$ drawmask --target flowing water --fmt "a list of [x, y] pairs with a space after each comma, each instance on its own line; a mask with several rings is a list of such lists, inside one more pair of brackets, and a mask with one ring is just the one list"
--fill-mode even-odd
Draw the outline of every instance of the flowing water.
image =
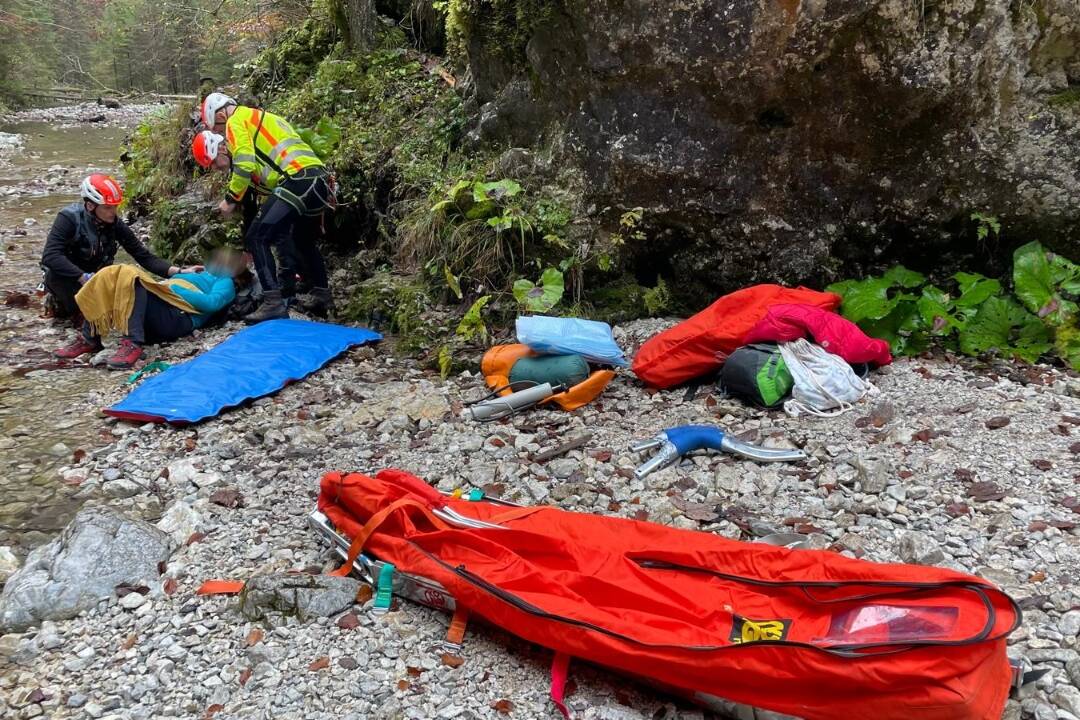
[[[63, 128], [39, 121], [0, 125], [0, 133], [15, 133], [22, 146], [0, 148], [0, 545], [10, 545], [20, 555], [48, 538], [65, 525], [81, 503], [76, 457], [112, 439], [94, 398], [104, 389], [115, 388], [124, 378], [85, 365], [57, 370], [50, 353], [73, 336], [73, 330], [42, 317], [41, 298], [36, 292], [41, 276], [38, 262], [48, 229], [57, 211], [77, 198], [78, 183], [90, 171], [118, 172], [118, 158], [126, 128], [97, 124]], [[60, 472], [72, 466], [65, 480]]]

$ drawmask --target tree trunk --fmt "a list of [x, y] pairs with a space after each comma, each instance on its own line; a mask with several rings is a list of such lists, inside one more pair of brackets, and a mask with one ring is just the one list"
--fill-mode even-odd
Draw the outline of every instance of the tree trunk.
[[374, 0], [340, 0], [344, 5], [345, 14], [348, 24], [349, 41], [354, 51], [362, 53], [371, 51], [374, 47], [378, 22], [378, 18]]

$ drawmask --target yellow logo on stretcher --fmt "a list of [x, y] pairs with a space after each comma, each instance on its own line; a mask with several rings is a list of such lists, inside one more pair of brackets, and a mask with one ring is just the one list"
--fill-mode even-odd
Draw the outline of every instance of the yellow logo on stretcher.
[[730, 640], [736, 644], [740, 644], [767, 641], [782, 641], [786, 639], [791, 625], [791, 619], [785, 619], [758, 621], [748, 619], [736, 615], [733, 619], [733, 625]]

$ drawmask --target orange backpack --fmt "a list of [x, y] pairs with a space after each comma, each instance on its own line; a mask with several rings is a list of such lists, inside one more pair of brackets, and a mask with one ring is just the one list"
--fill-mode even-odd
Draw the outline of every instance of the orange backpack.
[[[522, 358], [539, 356], [525, 344], [511, 344], [492, 347], [482, 358], [481, 370], [489, 387], [493, 390], [499, 390], [499, 396], [505, 396], [511, 394], [509, 377], [514, 364]], [[591, 402], [602, 392], [615, 376], [614, 371], [598, 370], [592, 372], [588, 378], [565, 392], [551, 396], [539, 404], [553, 403], [568, 411], [577, 409]]]
[[775, 285], [756, 285], [724, 296], [694, 316], [648, 340], [635, 355], [632, 368], [639, 378], [652, 387], [667, 388], [716, 372], [732, 352], [746, 343], [745, 336], [766, 314], [769, 307], [779, 304], [800, 304], [811, 305], [833, 311], [842, 304], [840, 296], [803, 288], [793, 289]]
[[550, 507], [508, 507], [506, 503], [449, 499], [409, 473], [390, 469], [376, 475], [330, 473], [322, 479], [318, 508], [351, 543], [345, 573], [361, 555], [392, 564], [397, 572], [438, 584], [453, 599], [457, 629], [464, 611], [557, 653], [553, 673], [553, 698], [560, 702], [567, 657], [582, 658], [678, 691], [701, 701], [728, 700], [812, 720], [865, 717], [880, 720], [999, 720], [1009, 691], [1011, 674], [1005, 638], [1022, 620], [1018, 605], [994, 585], [976, 577], [941, 568], [871, 563], [823, 551], [785, 549], [637, 521], [569, 512]]

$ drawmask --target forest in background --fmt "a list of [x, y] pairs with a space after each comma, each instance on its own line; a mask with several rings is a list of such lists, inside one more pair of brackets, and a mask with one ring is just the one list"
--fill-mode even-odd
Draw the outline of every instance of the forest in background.
[[273, 43], [277, 34], [308, 16], [310, 3], [300, 0], [186, 0], [182, 2], [160, 2], [153, 0], [0, 0], [0, 101], [7, 105], [40, 104], [37, 96], [57, 87], [79, 88], [91, 94], [148, 91], [163, 93], [194, 93], [201, 78], [209, 77], [220, 84], [234, 79], [237, 64], [254, 55], [259, 49]]

